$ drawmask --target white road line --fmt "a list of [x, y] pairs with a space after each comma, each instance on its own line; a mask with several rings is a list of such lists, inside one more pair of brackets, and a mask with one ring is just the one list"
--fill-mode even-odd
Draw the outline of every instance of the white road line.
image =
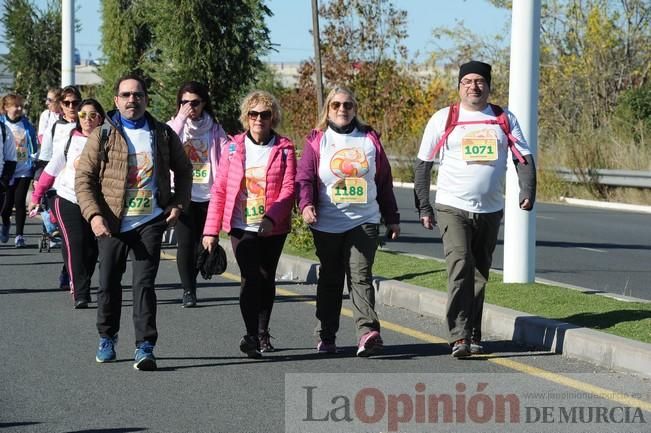
[[594, 252], [602, 253], [606, 253], [608, 251], [598, 249], [583, 247], [576, 247], [579, 249]]

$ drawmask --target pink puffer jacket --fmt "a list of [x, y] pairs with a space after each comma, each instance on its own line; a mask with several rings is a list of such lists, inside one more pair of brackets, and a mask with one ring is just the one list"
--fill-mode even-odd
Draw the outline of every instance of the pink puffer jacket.
[[[231, 222], [235, 206], [241, 205], [237, 200], [245, 173], [245, 163], [246, 159], [244, 142], [247, 133], [243, 133], [234, 137], [232, 142], [222, 149], [218, 177], [212, 188], [207, 217], [203, 235], [218, 235], [221, 229], [227, 233], [231, 231]], [[288, 138], [277, 135], [276, 140], [269, 158], [266, 173], [265, 216], [274, 222], [272, 235], [288, 233], [291, 228], [291, 212], [294, 204], [295, 194], [296, 159], [294, 144]]]

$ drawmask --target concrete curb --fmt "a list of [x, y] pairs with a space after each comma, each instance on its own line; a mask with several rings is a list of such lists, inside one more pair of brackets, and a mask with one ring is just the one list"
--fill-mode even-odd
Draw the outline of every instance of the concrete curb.
[[[555, 352], [567, 357], [581, 360], [614, 370], [631, 372], [651, 377], [651, 345], [566, 323], [537, 316], [490, 304], [485, 304], [482, 324], [484, 334]], [[398, 307], [441, 320], [445, 320], [447, 297], [446, 293], [397, 281], [378, 278], [374, 282], [376, 289], [376, 302], [390, 306]], [[311, 260], [283, 254], [278, 265], [277, 282], [301, 282], [314, 285], [317, 281], [319, 264]], [[222, 242], [231, 266], [235, 264], [230, 242]]]

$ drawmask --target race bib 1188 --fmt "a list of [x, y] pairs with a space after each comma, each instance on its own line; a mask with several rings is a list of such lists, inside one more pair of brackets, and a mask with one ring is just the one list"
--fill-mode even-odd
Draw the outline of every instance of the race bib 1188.
[[350, 203], [363, 204], [367, 203], [368, 186], [366, 180], [363, 178], [350, 177], [342, 179], [333, 186], [331, 192], [331, 198], [333, 203]]

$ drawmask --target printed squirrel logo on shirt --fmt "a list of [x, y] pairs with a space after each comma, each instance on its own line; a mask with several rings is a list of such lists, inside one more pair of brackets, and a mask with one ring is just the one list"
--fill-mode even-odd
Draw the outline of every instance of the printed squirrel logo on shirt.
[[246, 224], [252, 224], [259, 223], [264, 215], [265, 209], [266, 172], [264, 166], [246, 168], [245, 177], [243, 180], [245, 193], [247, 195], [244, 212], [244, 219]]
[[208, 145], [199, 139], [188, 139], [184, 144], [184, 150], [193, 165], [193, 183], [198, 184], [206, 184], [209, 180], [210, 170], [209, 172], [210, 166], [208, 160]]
[[129, 154], [128, 159], [129, 168], [127, 178], [127, 190], [125, 196], [125, 216], [140, 216], [152, 214], [153, 209], [153, 197], [151, 189], [143, 189], [152, 183], [153, 171], [153, 162], [150, 158], [149, 153]]
[[473, 163], [489, 162], [497, 160], [498, 156], [498, 147], [499, 139], [494, 129], [482, 129], [480, 130], [474, 130], [467, 133], [461, 138], [461, 144], [462, 160]]
[[13, 131], [15, 141], [16, 149], [16, 160], [18, 163], [27, 161], [28, 157], [28, 152], [26, 140], [26, 134], [25, 130], [17, 129]]
[[333, 203], [367, 203], [367, 183], [364, 177], [369, 172], [369, 164], [366, 156], [361, 149], [353, 148], [348, 148], [337, 151], [330, 160], [330, 168], [333, 174], [341, 179], [333, 185], [331, 191], [331, 199]]

